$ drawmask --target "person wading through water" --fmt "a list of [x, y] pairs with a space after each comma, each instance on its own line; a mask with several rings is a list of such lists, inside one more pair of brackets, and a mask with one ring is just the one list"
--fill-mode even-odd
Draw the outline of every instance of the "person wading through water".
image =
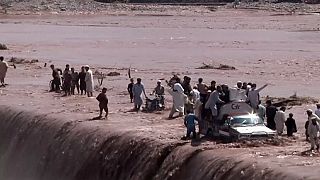
[[76, 73], [74, 68], [71, 68], [71, 76], [72, 80], [71, 85], [71, 94], [74, 95], [75, 95], [75, 89], [77, 89], [77, 93], [79, 94], [79, 75], [77, 71]]
[[0, 83], [1, 83], [0, 87], [5, 87], [5, 81], [4, 81], [5, 79], [8, 67], [9, 67], [6, 61], [4, 61], [4, 57], [2, 55], [0, 58]]
[[98, 95], [96, 99], [99, 101], [99, 108], [100, 112], [99, 116], [100, 120], [102, 117], [103, 109], [106, 113], [105, 118], [109, 117], [108, 116], [108, 99], [106, 95], [107, 89], [108, 88], [103, 88], [101, 93]]
[[134, 110], [138, 112], [140, 110], [141, 106], [143, 103], [142, 97], [141, 97], [143, 92], [144, 95], [146, 99], [147, 97], [147, 95], [146, 95], [144, 86], [141, 81], [141, 78], [138, 78], [137, 81], [137, 83], [133, 85], [133, 98], [134, 106]]
[[86, 84], [85, 80], [86, 74], [85, 68], [83, 65], [81, 68], [81, 72], [79, 73], [80, 87], [81, 95], [86, 95]]
[[[53, 65], [50, 65], [51, 70], [52, 68], [52, 74], [53, 80], [52, 80], [50, 92], [56, 91], [54, 92], [60, 92], [61, 80], [60, 75], [63, 75], [62, 74], [62, 70], [58, 68], [54, 68], [56, 67], [52, 64]], [[60, 74], [58, 73], [60, 72]]]
[[86, 86], [86, 92], [88, 96], [88, 97], [92, 97], [93, 95], [94, 85], [93, 78], [93, 74], [88, 65], [85, 66], [86, 72], [85, 80]]
[[133, 103], [133, 91], [134, 79], [132, 78], [130, 78], [130, 83], [128, 85], [127, 90], [129, 94], [130, 98], [130, 102]]

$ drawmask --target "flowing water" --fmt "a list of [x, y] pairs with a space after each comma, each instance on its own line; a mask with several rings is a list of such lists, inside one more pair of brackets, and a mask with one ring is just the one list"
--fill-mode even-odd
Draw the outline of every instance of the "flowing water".
[[15, 110], [5, 106], [0, 106], [0, 179], [18, 180], [22, 179], [43, 180], [54, 180], [58, 179], [62, 180], [101, 179], [154, 179], [158, 180], [169, 179], [266, 179], [297, 179], [294, 177], [274, 170], [242, 159], [238, 159], [232, 156], [227, 156], [209, 149], [201, 149], [192, 147], [188, 144], [179, 142], [167, 143], [160, 142], [159, 140], [138, 136], [133, 132], [124, 132], [113, 130], [102, 132], [95, 127], [85, 126], [80, 122], [69, 122], [63, 119], [56, 119], [43, 115], [35, 115], [34, 113]]

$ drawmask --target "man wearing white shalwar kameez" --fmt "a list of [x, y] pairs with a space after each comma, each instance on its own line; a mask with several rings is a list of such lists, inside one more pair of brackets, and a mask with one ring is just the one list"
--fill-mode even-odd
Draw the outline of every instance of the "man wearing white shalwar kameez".
[[279, 136], [280, 135], [283, 133], [284, 128], [284, 124], [286, 120], [285, 112], [286, 108], [285, 107], [281, 107], [279, 111], [276, 112], [274, 120], [276, 125], [276, 130]]
[[88, 65], [85, 66], [86, 72], [85, 80], [86, 86], [86, 90], [88, 97], [92, 97], [93, 96], [94, 84], [93, 78], [93, 74]]
[[320, 128], [316, 117], [313, 117], [311, 120], [311, 122], [308, 127], [308, 133], [311, 145], [311, 150], [315, 150], [314, 149], [316, 145], [316, 148], [319, 152], [319, 140], [318, 135]]
[[143, 100], [141, 96], [143, 92], [145, 94], [143, 95], [147, 98], [145, 91], [144, 85], [141, 83], [141, 79], [139, 78], [137, 78], [137, 83], [133, 85], [132, 92], [133, 92], [133, 96], [134, 110], [139, 111], [142, 104], [143, 104]]
[[263, 86], [257, 89], [256, 88], [256, 84], [253, 84], [250, 91], [248, 93], [247, 101], [249, 102], [252, 108], [256, 109], [259, 104], [260, 100], [260, 94], [259, 96], [260, 91], [264, 89], [266, 87], [267, 87], [268, 84], [266, 84]]
[[194, 113], [199, 119], [201, 114], [201, 108], [200, 110], [202, 103], [200, 99], [201, 98], [200, 93], [197, 88], [197, 86], [194, 86], [192, 91], [191, 92], [192, 97], [194, 105]]
[[1, 86], [5, 87], [5, 85], [4, 81], [7, 71], [8, 67], [9, 67], [7, 63], [7, 62], [4, 61], [4, 57], [1, 56], [0, 59], [0, 80]]
[[205, 105], [206, 110], [207, 109], [211, 109], [212, 117], [213, 117], [213, 121], [215, 121], [217, 116], [218, 116], [218, 109], [217, 104], [220, 103], [224, 103], [224, 101], [222, 101], [219, 97], [219, 91], [221, 91], [221, 86], [217, 86], [217, 90], [213, 91], [210, 95], [208, 100]]
[[230, 101], [245, 101], [247, 98], [247, 94], [246, 96], [247, 90], [243, 89], [242, 88], [242, 82], [240, 81], [238, 81], [236, 86], [234, 88], [230, 88], [229, 91], [229, 97]]
[[180, 83], [179, 82], [174, 84], [173, 89], [170, 93], [171, 94], [173, 99], [173, 103], [171, 111], [169, 115], [169, 118], [173, 118], [173, 116], [175, 112], [179, 112], [179, 116], [183, 116], [184, 114], [184, 105], [186, 101], [187, 97], [184, 93], [184, 90]]

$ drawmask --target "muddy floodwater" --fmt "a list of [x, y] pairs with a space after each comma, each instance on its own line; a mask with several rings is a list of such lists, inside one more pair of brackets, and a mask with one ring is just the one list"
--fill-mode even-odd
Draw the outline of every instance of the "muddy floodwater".
[[[225, 9], [208, 14], [180, 15], [141, 15], [137, 14], [115, 15], [102, 14], [92, 15], [58, 15], [0, 16], [0, 43], [6, 44], [10, 50], [0, 51], [0, 55], [5, 57], [8, 62], [11, 57], [23, 58], [27, 60], [38, 59], [35, 63], [16, 63], [16, 68], [10, 66], [6, 80], [9, 86], [0, 89], [0, 179], [20, 179], [24, 177], [31, 179], [268, 179], [317, 179], [319, 175], [320, 159], [319, 154], [306, 152], [310, 146], [304, 139], [305, 109], [315, 109], [314, 104], [305, 104], [288, 108], [287, 114], [293, 112], [299, 129], [294, 138], [283, 136], [276, 140], [248, 142], [238, 142], [226, 144], [208, 139], [202, 139], [198, 141], [185, 141], [180, 138], [186, 133], [182, 118], [167, 119], [173, 99], [166, 91], [166, 110], [155, 113], [137, 113], [131, 111], [132, 107], [126, 89], [129, 81], [128, 74], [129, 67], [134, 78], [141, 77], [148, 94], [152, 92], [158, 79], [169, 80], [173, 73], [191, 76], [193, 85], [201, 76], [208, 85], [212, 79], [221, 84], [235, 85], [238, 80], [257, 83], [259, 87], [269, 82], [268, 87], [261, 92], [261, 96], [288, 97], [292, 95], [307, 96], [318, 99], [320, 86], [318, 82], [320, 62], [320, 15], [311, 13], [300, 15], [280, 15], [272, 12]], [[51, 76], [50, 63], [62, 68], [67, 63], [79, 70], [82, 65], [88, 64], [92, 69], [106, 74], [110, 72], [119, 72], [120, 76], [107, 76], [102, 85], [108, 88], [109, 108], [110, 114], [108, 120], [91, 120], [98, 115], [96, 99], [78, 95], [62, 98], [62, 94], [48, 93]], [[200, 69], [204, 64], [217, 65], [224, 64], [235, 68], [231, 70], [209, 69]]]

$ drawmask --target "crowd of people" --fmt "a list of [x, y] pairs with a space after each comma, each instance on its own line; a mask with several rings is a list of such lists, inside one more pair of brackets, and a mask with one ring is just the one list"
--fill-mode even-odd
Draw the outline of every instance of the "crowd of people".
[[[249, 83], [238, 81], [234, 87], [230, 87], [226, 84], [217, 85], [216, 81], [211, 81], [210, 85], [206, 85], [200, 77], [198, 83], [192, 87], [190, 77], [185, 76], [182, 81], [176, 74], [166, 83], [170, 87], [167, 92], [172, 96], [173, 102], [169, 115], [169, 119], [173, 118], [175, 113], [178, 113], [178, 118], [186, 115], [184, 123], [187, 128], [187, 133], [186, 137], [190, 137], [191, 133], [196, 137], [195, 127], [196, 121], [206, 119], [214, 121], [218, 116], [220, 107], [227, 103], [234, 101], [238, 101], [247, 102], [261, 119], [266, 122], [267, 127], [276, 131], [278, 135], [283, 135], [285, 125], [286, 127], [287, 136], [293, 136], [293, 133], [297, 132], [297, 126], [291, 112], [286, 119], [286, 107], [280, 107], [279, 109], [273, 105], [271, 100], [266, 100], [266, 107], [261, 104], [260, 92], [269, 85], [267, 83], [258, 89], [256, 83]], [[50, 92], [59, 92], [63, 91], [65, 96], [75, 95], [75, 93], [92, 97], [94, 89], [93, 73], [88, 65], [82, 66], [80, 72], [76, 72], [68, 63], [63, 71], [53, 65], [50, 66], [52, 70], [52, 78]], [[317, 108], [314, 113], [311, 109], [307, 110], [308, 119], [305, 124], [305, 130], [306, 140], [311, 142], [311, 150], [315, 149], [319, 150], [319, 145], [318, 134], [320, 131], [320, 104], [317, 104]], [[140, 77], [135, 84], [133, 77], [131, 78], [127, 88], [130, 98], [130, 102], [134, 104], [133, 110], [139, 111], [143, 103], [143, 99], [142, 94], [148, 100], [144, 85]], [[103, 88], [101, 93], [96, 98], [99, 102], [100, 113], [98, 117], [102, 117], [103, 110], [106, 114], [105, 117], [108, 117], [108, 99], [106, 94], [107, 89]], [[159, 79], [156, 86], [151, 94], [160, 97], [160, 104], [164, 105], [165, 88]], [[1, 88], [6, 86], [4, 81], [8, 67], [8, 63], [4, 61], [4, 57], [0, 56], [0, 78]]]
[[[64, 71], [63, 72], [60, 68], [56, 68], [53, 64], [49, 66], [52, 70], [52, 76], [53, 80], [51, 82], [51, 87], [50, 92], [55, 92], [59, 93], [63, 90], [65, 96], [75, 95], [75, 91], [77, 91], [77, 94], [86, 95], [86, 93], [88, 97], [93, 97], [94, 86], [93, 73], [88, 65], [82, 66], [80, 72], [76, 72], [74, 67], [70, 68], [70, 64], [66, 64]], [[107, 119], [108, 115], [108, 99], [106, 94], [107, 90], [107, 88], [103, 88], [101, 93], [96, 97], [99, 103], [99, 109], [100, 113], [98, 119], [102, 118], [102, 114], [104, 110], [106, 114], [105, 116]]]
[[[179, 77], [175, 75], [167, 83], [169, 87], [168, 92], [172, 96], [173, 102], [169, 116], [170, 120], [177, 111], [179, 118], [185, 115], [185, 124], [187, 128], [187, 137], [189, 137], [191, 133], [195, 131], [195, 121], [201, 119], [211, 119], [213, 122], [217, 117], [219, 113], [219, 108], [225, 104], [234, 101], [238, 101], [247, 102], [261, 119], [266, 122], [268, 128], [276, 131], [278, 135], [282, 135], [284, 131], [284, 127], [286, 126], [288, 136], [293, 136], [293, 133], [297, 132], [297, 127], [292, 113], [291, 112], [287, 118], [285, 112], [287, 107], [280, 107], [279, 109], [273, 105], [271, 100], [266, 100], [266, 107], [261, 104], [260, 95], [261, 91], [269, 85], [266, 84], [259, 88], [253, 83], [249, 83], [238, 81], [234, 87], [229, 87], [227, 84], [217, 85], [216, 81], [211, 81], [210, 85], [206, 85], [201, 77], [198, 79], [198, 83], [192, 87], [191, 84], [191, 78], [187, 76], [184, 77], [182, 82]], [[131, 78], [127, 89], [130, 95], [130, 100], [134, 105], [134, 110], [139, 111], [143, 101], [142, 94], [147, 98], [144, 86], [139, 77], [136, 83], [134, 83], [134, 79]], [[158, 95], [164, 97], [165, 93], [164, 87], [159, 79], [153, 93]], [[320, 105], [318, 112], [320, 116]]]
[[82, 95], [86, 95], [86, 93], [89, 98], [93, 96], [94, 87], [93, 74], [88, 65], [84, 66], [81, 67], [81, 71], [80, 72], [76, 72], [74, 67], [70, 68], [69, 64], [66, 65], [64, 71], [63, 71], [59, 68], [55, 68], [54, 64], [50, 65], [50, 66], [52, 70], [52, 75], [53, 79], [51, 83], [51, 87], [50, 92], [56, 92], [60, 93], [61, 90], [65, 91], [64, 92], [64, 96], [76, 95], [75, 94], [75, 90], [77, 90], [77, 93]]
[[[167, 83], [169, 87], [168, 92], [172, 96], [173, 102], [169, 116], [170, 120], [177, 111], [180, 118], [185, 115], [185, 119], [184, 123], [187, 128], [187, 132], [186, 137], [189, 138], [193, 133], [193, 138], [197, 137], [195, 127], [196, 121], [203, 119], [208, 119], [214, 122], [218, 116], [220, 107], [227, 103], [234, 101], [238, 101], [247, 102], [261, 119], [266, 122], [267, 127], [276, 131], [278, 135], [283, 135], [285, 125], [286, 127], [287, 136], [293, 136], [293, 133], [297, 132], [297, 128], [292, 112], [286, 117], [286, 107], [280, 107], [279, 109], [273, 105], [271, 100], [266, 100], [266, 106], [261, 105], [260, 92], [269, 85], [267, 83], [258, 89], [256, 83], [249, 83], [238, 81], [234, 87], [229, 87], [227, 84], [217, 85], [216, 81], [211, 81], [210, 85], [206, 85], [200, 77], [198, 83], [192, 87], [190, 77], [185, 76], [182, 81], [178, 76], [174, 75]], [[81, 72], [77, 72], [67, 64], [64, 71], [51, 65], [53, 79], [52, 82], [51, 91], [60, 92], [62, 86], [65, 96], [74, 95], [76, 89], [78, 94], [86, 94], [92, 98], [94, 89], [93, 74], [88, 65], [81, 67]], [[318, 134], [320, 131], [319, 122], [320, 124], [320, 104], [317, 104], [317, 109], [314, 114], [311, 109], [307, 109], [308, 119], [305, 124], [306, 134], [306, 140], [310, 141], [312, 150], [315, 149], [319, 150]], [[144, 85], [141, 78], [137, 78], [136, 84], [133, 78], [131, 78], [127, 88], [129, 94], [130, 102], [134, 104], [133, 110], [139, 111], [143, 103], [143, 99], [142, 94], [148, 100]], [[103, 110], [106, 112], [105, 118], [108, 116], [108, 99], [106, 95], [107, 89], [103, 88], [101, 93], [96, 98], [99, 102], [100, 113], [98, 117], [102, 117]], [[156, 86], [151, 94], [161, 97], [161, 102], [164, 106], [165, 87], [159, 79]], [[6, 63], [0, 64], [0, 69], [8, 67]], [[1, 83], [4, 83], [4, 76], [0, 73]], [[3, 58], [0, 57], [0, 61], [3, 62]]]

